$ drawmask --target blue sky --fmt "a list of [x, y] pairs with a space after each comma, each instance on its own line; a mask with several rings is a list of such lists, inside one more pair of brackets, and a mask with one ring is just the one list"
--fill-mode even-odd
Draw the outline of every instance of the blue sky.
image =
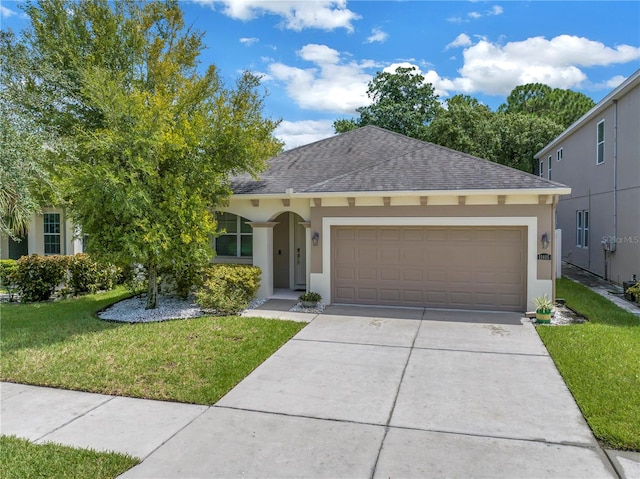
[[[268, 92], [265, 111], [270, 117], [283, 120], [276, 133], [290, 148], [333, 135], [332, 121], [355, 115], [355, 108], [368, 104], [367, 83], [378, 71], [413, 65], [434, 85], [442, 100], [459, 93], [472, 95], [495, 110], [512, 88], [522, 83], [538, 82], [582, 92], [598, 101], [640, 66], [640, 1], [588, 1], [553, 2], [549, 1], [358, 1], [195, 0], [180, 2], [188, 24], [205, 33], [206, 50], [201, 57], [203, 64], [215, 64], [230, 85], [244, 69], [263, 75], [262, 84]], [[2, 28], [23, 29], [27, 24], [17, 1], [0, 0], [0, 19]]]

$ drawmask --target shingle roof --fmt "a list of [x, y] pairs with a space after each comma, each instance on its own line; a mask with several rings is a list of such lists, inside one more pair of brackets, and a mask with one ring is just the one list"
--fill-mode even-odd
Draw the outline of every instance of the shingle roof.
[[284, 152], [268, 161], [270, 166], [256, 181], [248, 175], [241, 175], [231, 179], [231, 185], [235, 194], [284, 194], [290, 187], [297, 193], [413, 191], [446, 190], [515, 189], [545, 189], [566, 187], [561, 184], [502, 165], [430, 143], [414, 139], [374, 126], [367, 126]]

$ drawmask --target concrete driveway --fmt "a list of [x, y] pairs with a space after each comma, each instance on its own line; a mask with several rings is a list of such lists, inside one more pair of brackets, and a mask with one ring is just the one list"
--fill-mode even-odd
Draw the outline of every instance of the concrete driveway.
[[474, 477], [589, 478], [618, 477], [596, 442], [533, 327], [517, 314], [349, 307], [331, 306], [216, 404], [198, 415], [122, 477], [282, 477], [345, 478]]

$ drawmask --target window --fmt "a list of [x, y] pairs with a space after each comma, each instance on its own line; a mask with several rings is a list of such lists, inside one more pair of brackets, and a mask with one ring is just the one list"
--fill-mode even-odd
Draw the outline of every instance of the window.
[[557, 157], [557, 161], [561, 161], [563, 158], [563, 148], [559, 148], [557, 151], [556, 155]]
[[215, 239], [215, 249], [217, 256], [234, 257], [251, 257], [253, 244], [252, 229], [245, 218], [229, 213], [221, 213], [217, 215], [218, 231], [223, 233]]
[[541, 160], [539, 163], [539, 176], [542, 177], [544, 176], [544, 162]]
[[60, 213], [44, 213], [44, 251], [45, 255], [61, 254], [61, 244]]
[[576, 246], [588, 248], [589, 244], [589, 210], [578, 210], [576, 213]]
[[548, 179], [551, 180], [552, 178], [552, 156], [549, 156], [548, 159], [548, 169], [547, 167]]
[[605, 157], [604, 158], [605, 148], [605, 120], [601, 120], [597, 125], [597, 156], [596, 163], [600, 164], [604, 163]]

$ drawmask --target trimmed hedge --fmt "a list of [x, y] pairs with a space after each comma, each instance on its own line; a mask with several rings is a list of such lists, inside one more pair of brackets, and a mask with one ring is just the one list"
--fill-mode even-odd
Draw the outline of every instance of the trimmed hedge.
[[94, 293], [101, 289], [112, 289], [115, 285], [121, 271], [115, 266], [94, 261], [87, 254], [80, 254], [73, 256], [58, 255], [46, 256], [33, 254], [28, 256], [24, 256], [17, 261], [15, 271], [10, 275], [16, 289], [20, 294], [21, 301], [26, 302], [46, 301], [51, 297], [58, 287], [61, 287], [59, 293], [65, 295], [72, 291], [75, 294], [88, 292]]
[[15, 283], [14, 275], [17, 270], [17, 261], [12, 259], [8, 259], [4, 260], [0, 260], [0, 287], [6, 291], [10, 296], [10, 301], [13, 301], [13, 297], [17, 291]]
[[218, 315], [233, 315], [247, 308], [250, 301], [255, 298], [260, 284], [261, 271], [259, 267], [247, 265], [223, 264], [218, 264], [210, 267], [207, 272], [202, 288], [196, 292], [197, 303], [204, 309], [215, 311]]
[[86, 254], [75, 254], [69, 261], [68, 272], [69, 272], [67, 285], [71, 288], [75, 294], [84, 293], [94, 293], [100, 290], [111, 290], [116, 284], [121, 270], [112, 264], [104, 264], [94, 261]]
[[24, 256], [17, 261], [17, 269], [13, 276], [22, 301], [26, 302], [45, 301], [49, 299], [55, 290], [65, 279], [70, 257], [61, 255], [43, 256], [33, 254], [28, 256]]

